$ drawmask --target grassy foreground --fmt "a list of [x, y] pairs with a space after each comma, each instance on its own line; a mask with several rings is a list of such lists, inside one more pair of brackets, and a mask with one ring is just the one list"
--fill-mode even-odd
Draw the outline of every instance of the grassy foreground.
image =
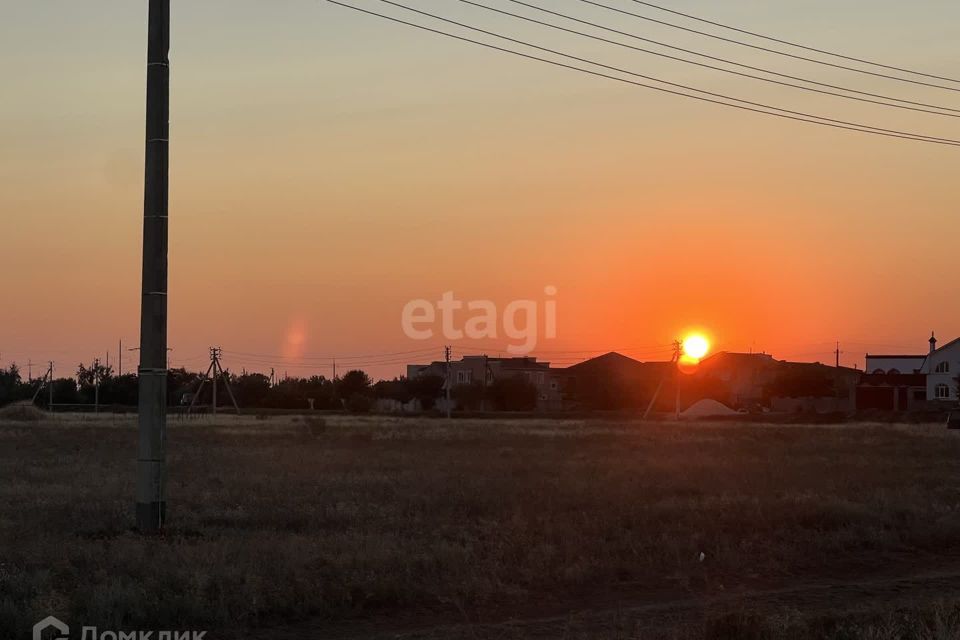
[[[169, 531], [160, 538], [143, 538], [131, 531], [136, 425], [131, 417], [60, 417], [35, 424], [0, 422], [0, 638], [24, 637], [34, 622], [52, 613], [74, 624], [111, 629], [203, 629], [241, 631], [309, 621], [333, 625], [352, 620], [446, 620], [545, 615], [566, 609], [649, 599], [728, 593], [740, 587], [777, 588], [803, 581], [871, 573], [891, 562], [946, 563], [960, 548], [960, 438], [939, 426], [797, 426], [538, 421], [446, 421], [338, 417], [322, 422], [292, 418], [228, 417], [171, 423], [169, 438]], [[780, 618], [761, 619], [740, 607], [735, 614], [704, 610], [697, 637], [774, 637], [782, 632]], [[950, 625], [959, 617], [949, 604], [938, 603], [931, 624]], [[897, 621], [870, 618], [870, 630]]]

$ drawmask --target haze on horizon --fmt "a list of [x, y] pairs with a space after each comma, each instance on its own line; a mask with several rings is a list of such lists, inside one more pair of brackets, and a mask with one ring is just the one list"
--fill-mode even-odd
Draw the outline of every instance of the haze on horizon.
[[[708, 332], [716, 349], [767, 351], [779, 357], [832, 361], [833, 340], [843, 340], [844, 364], [861, 364], [865, 350], [924, 351], [931, 328], [944, 340], [960, 335], [955, 252], [939, 240], [959, 233], [956, 149], [850, 133], [757, 116], [603, 81], [408, 30], [317, 1], [208, 0], [173, 4], [170, 315], [171, 366], [201, 367], [210, 344], [241, 352], [290, 356], [369, 354], [422, 348], [401, 333], [400, 314], [406, 302], [454, 291], [460, 299], [542, 299], [545, 285], [557, 287], [559, 338], [539, 346], [546, 352], [663, 345], [693, 326]], [[0, 69], [6, 81], [0, 111], [0, 209], [5, 213], [0, 245], [12, 269], [1, 290], [0, 363], [57, 360], [62, 372], [138, 339], [146, 4], [112, 0], [82, 2], [21, 2], [5, 9], [0, 29]], [[909, 68], [951, 75], [960, 38], [960, 3], [941, 1], [793, 2], [677, 0], [669, 6], [716, 20]], [[579, 51], [681, 82], [876, 123], [960, 137], [960, 126], [945, 118], [850, 105], [585, 43]], [[776, 68], [960, 107], [960, 95], [864, 79], [775, 59]], [[772, 65], [768, 58], [637, 23], [620, 23], [607, 17], [606, 23], [741, 60]], [[503, 28], [509, 23], [440, 0], [411, 0], [416, 6]], [[513, 25], [512, 33], [559, 45], [576, 41]], [[395, 375], [402, 365], [369, 366], [374, 376]], [[259, 362], [233, 360], [227, 366], [264, 370]], [[550, 5], [584, 11], [574, 0]], [[123, 354], [129, 371], [136, 354]]]

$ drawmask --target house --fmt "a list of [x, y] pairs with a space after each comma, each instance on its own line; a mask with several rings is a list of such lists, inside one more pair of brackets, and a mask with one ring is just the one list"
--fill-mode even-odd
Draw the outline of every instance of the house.
[[554, 370], [553, 376], [558, 382], [562, 394], [563, 408], [568, 409], [606, 410], [645, 409], [659, 387], [657, 410], [672, 411], [675, 396], [674, 365], [668, 362], [641, 362], [616, 352], [611, 352], [568, 367]]
[[858, 370], [821, 364], [783, 361], [764, 353], [719, 352], [701, 361], [691, 386], [698, 387], [700, 396], [715, 399], [732, 408], [751, 410], [767, 407], [776, 411], [794, 412], [798, 411], [821, 412], [852, 411], [855, 407], [855, 390], [862, 373]]
[[[863, 399], [864, 403], [858, 403], [859, 408], [886, 408], [898, 410], [929, 408], [948, 403], [955, 403], [958, 399], [958, 375], [960, 371], [960, 338], [938, 348], [936, 334], [931, 334], [928, 353], [924, 355], [866, 355], [867, 372], [858, 389], [858, 399]], [[884, 398], [892, 393], [892, 403]], [[887, 393], [877, 391], [878, 388], [887, 388]]]
[[[521, 378], [537, 389], [537, 409], [543, 411], [559, 410], [561, 406], [561, 396], [558, 382], [552, 375], [550, 363], [537, 361], [536, 357], [491, 357], [484, 355], [471, 355], [452, 362], [436, 361], [426, 364], [407, 365], [407, 377], [411, 379], [426, 376], [435, 376], [443, 378], [452, 389], [462, 385], [478, 385], [489, 388], [497, 380]], [[449, 366], [449, 379], [446, 378]]]
[[919, 373], [901, 373], [894, 367], [893, 372], [886, 372], [880, 367], [876, 367], [873, 373], [864, 373], [856, 390], [856, 406], [858, 410], [909, 411], [926, 409], [926, 376]]
[[697, 378], [715, 381], [715, 386], [721, 388], [720, 397], [713, 398], [732, 408], [749, 408], [763, 405], [767, 388], [777, 377], [780, 363], [770, 355], [763, 353], [718, 352], [704, 359], [698, 367]]
[[678, 374], [674, 362], [641, 362], [614, 352], [562, 369], [556, 369], [554, 375], [560, 380], [565, 409], [646, 409], [652, 398], [657, 397], [654, 409], [661, 412], [673, 412], [679, 404], [680, 410], [704, 399], [716, 400], [733, 409], [755, 410], [765, 407], [780, 407], [786, 411], [810, 410], [823, 411], [845, 411], [853, 409], [854, 390], [862, 372], [851, 369], [830, 367], [817, 363], [795, 363], [776, 360], [768, 354], [720, 352], [704, 359], [691, 375]]
[[937, 341], [933, 334], [930, 340], [931, 349], [919, 372], [926, 375], [927, 401], [937, 403], [956, 402], [958, 398], [958, 375], [960, 375], [960, 338], [954, 340], [939, 348], [936, 347]]

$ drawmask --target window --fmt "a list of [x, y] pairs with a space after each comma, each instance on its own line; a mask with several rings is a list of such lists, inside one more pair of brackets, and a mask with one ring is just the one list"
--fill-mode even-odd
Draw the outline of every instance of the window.
[[935, 373], [950, 373], [950, 366], [948, 361], [944, 361], [937, 364], [935, 369]]
[[935, 388], [935, 399], [950, 399], [950, 389], [948, 385], [944, 384], [938, 384]]
[[472, 382], [472, 371], [469, 370], [457, 371], [457, 384], [468, 384]]

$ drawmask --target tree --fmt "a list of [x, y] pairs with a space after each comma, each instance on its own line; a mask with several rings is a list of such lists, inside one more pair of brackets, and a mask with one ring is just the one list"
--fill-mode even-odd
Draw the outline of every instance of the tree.
[[113, 368], [101, 364], [96, 361], [87, 367], [82, 364], [78, 365], [77, 374], [77, 385], [82, 388], [94, 386], [98, 380], [102, 382], [103, 380], [112, 376], [113, 372]]
[[[82, 402], [89, 403], [93, 403], [97, 396], [97, 392], [96, 388], [99, 384], [102, 387], [112, 376], [113, 371], [111, 367], [104, 366], [96, 361], [87, 367], [82, 364], [78, 365], [76, 380], [80, 398]], [[99, 397], [102, 404], [108, 401], [102, 393]]]
[[421, 376], [408, 380], [409, 387], [411, 395], [419, 401], [421, 406], [425, 410], [430, 410], [434, 408], [437, 398], [439, 398], [443, 392], [445, 381], [443, 377], [439, 376]]
[[234, 377], [231, 384], [236, 394], [238, 403], [245, 407], [266, 407], [271, 390], [270, 381], [268, 377], [259, 373], [251, 373]]
[[538, 392], [536, 387], [524, 378], [519, 376], [496, 379], [489, 387], [489, 396], [496, 410], [505, 411], [529, 411], [536, 408]]
[[351, 370], [335, 383], [339, 397], [343, 398], [350, 399], [356, 394], [367, 396], [371, 396], [372, 379], [366, 373], [361, 370]]
[[169, 369], [167, 375], [167, 387], [168, 403], [172, 405], [178, 405], [182, 404], [185, 394], [196, 393], [199, 387], [201, 375], [199, 373], [189, 372], [184, 368], [177, 369]]
[[404, 378], [395, 378], [392, 380], [382, 380], [376, 383], [373, 388], [374, 396], [377, 398], [389, 399], [405, 404], [414, 398], [412, 389], [412, 385], [408, 379]]
[[458, 384], [451, 389], [451, 397], [455, 400], [458, 407], [467, 410], [478, 410], [483, 408], [484, 401], [486, 394], [486, 388], [482, 382], [473, 382], [468, 384]]
[[19, 370], [16, 364], [11, 364], [8, 370], [0, 370], [0, 407], [22, 398], [22, 382]]
[[371, 396], [359, 393], [353, 393], [349, 398], [347, 402], [347, 409], [352, 413], [369, 413], [372, 408], [373, 402]]

